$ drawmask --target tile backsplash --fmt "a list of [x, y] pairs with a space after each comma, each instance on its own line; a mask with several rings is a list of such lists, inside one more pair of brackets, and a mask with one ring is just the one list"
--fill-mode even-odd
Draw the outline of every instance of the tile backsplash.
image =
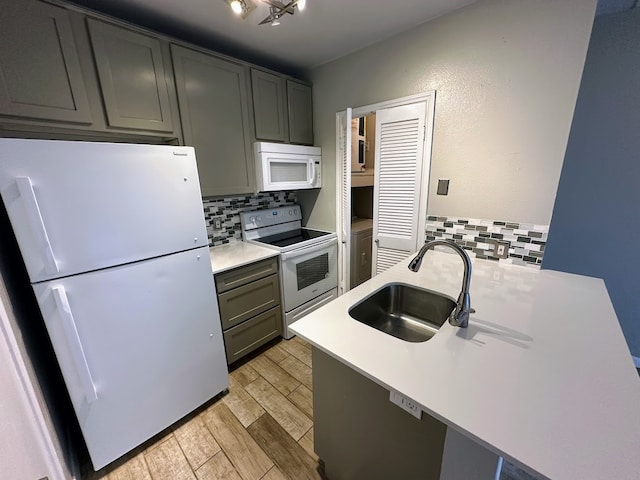
[[[210, 247], [242, 240], [242, 233], [239, 213], [243, 211], [263, 209], [296, 204], [296, 192], [268, 192], [247, 196], [202, 199], [208, 238]], [[220, 221], [220, 229], [216, 228], [216, 221]]]
[[[426, 226], [426, 240], [441, 238], [453, 240], [466, 250], [473, 253], [476, 258], [486, 259], [515, 264], [538, 267], [541, 265], [548, 234], [549, 226], [497, 220], [478, 219], [454, 217], [428, 216]], [[509, 242], [508, 258], [500, 258], [494, 255], [494, 248], [497, 241]]]

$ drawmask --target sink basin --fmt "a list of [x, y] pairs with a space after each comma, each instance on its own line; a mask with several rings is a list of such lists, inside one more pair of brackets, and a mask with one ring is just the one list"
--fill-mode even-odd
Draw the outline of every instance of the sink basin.
[[425, 342], [434, 336], [447, 319], [456, 306], [456, 302], [449, 297], [427, 290], [418, 288], [404, 284], [394, 283], [385, 286], [350, 308], [349, 315], [356, 320], [400, 339], [410, 342]]

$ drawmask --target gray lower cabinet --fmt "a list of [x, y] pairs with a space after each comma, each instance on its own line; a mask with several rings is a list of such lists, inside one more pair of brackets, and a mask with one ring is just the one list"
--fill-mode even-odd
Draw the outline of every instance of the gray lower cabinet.
[[165, 66], [163, 61], [160, 40], [155, 38], [89, 18], [87, 23], [106, 114], [107, 125], [112, 128], [133, 129], [163, 132], [173, 132], [173, 123], [169, 99], [169, 93], [165, 79]]
[[282, 314], [280, 292], [280, 284], [277, 259], [276, 257], [257, 262], [216, 275], [215, 280], [218, 296], [219, 309], [228, 364], [230, 364], [264, 344], [282, 334]]
[[371, 278], [372, 261], [372, 220], [365, 219], [351, 225], [351, 247], [350, 270], [350, 288], [352, 289]]
[[286, 80], [287, 96], [288, 121], [289, 129], [289, 139], [290, 143], [307, 145], [313, 145], [312, 87], [303, 83], [291, 80]]
[[282, 321], [282, 311], [279, 305], [259, 315], [244, 323], [223, 332], [223, 336], [224, 340], [228, 365], [241, 358], [267, 342], [281, 335]]
[[254, 192], [255, 178], [250, 134], [247, 74], [249, 70], [246, 66], [194, 50], [171, 44], [171, 50], [176, 81], [179, 107], [185, 144], [195, 147], [202, 193], [204, 197], [231, 194], [250, 193]]
[[71, 26], [68, 12], [63, 8], [30, 0], [0, 0], [0, 115], [19, 118], [49, 120], [57, 122], [88, 124], [93, 122], [77, 49]]

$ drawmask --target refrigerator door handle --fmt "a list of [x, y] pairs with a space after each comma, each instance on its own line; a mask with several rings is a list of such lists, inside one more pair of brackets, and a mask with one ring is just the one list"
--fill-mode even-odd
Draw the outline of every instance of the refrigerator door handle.
[[95, 387], [78, 333], [73, 315], [68, 300], [65, 290], [63, 286], [57, 286], [52, 288], [53, 295], [55, 300], [57, 309], [62, 319], [62, 329], [65, 335], [76, 370], [80, 378], [83, 388], [87, 403], [92, 403], [98, 399]]
[[16, 177], [16, 182], [20, 196], [23, 200], [27, 216], [27, 220], [41, 247], [44, 252], [45, 258], [45, 269], [47, 273], [52, 274], [59, 273], [59, 269], [56, 261], [53, 252], [40, 210], [30, 177]]

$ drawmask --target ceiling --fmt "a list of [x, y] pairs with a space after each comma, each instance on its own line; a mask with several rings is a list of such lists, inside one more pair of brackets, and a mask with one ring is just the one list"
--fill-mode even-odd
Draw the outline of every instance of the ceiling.
[[[257, 6], [244, 20], [234, 14], [224, 0], [66, 0], [70, 2], [93, 9], [201, 46], [260, 65], [302, 77], [308, 70], [346, 55], [476, 1], [475, 0], [308, 0], [304, 11], [284, 16], [279, 27], [257, 24], [269, 14], [268, 6], [260, 0], [252, 0]], [[637, 7], [640, 0], [598, 0], [597, 15], [605, 15]]]
[[292, 73], [303, 72], [360, 49], [473, 2], [473, 0], [308, 0], [304, 11], [283, 17], [279, 26], [257, 24], [269, 14], [268, 6], [256, 0], [256, 9], [244, 20], [236, 16], [224, 0], [70, 0], [70, 1], [193, 43], [265, 66]]

